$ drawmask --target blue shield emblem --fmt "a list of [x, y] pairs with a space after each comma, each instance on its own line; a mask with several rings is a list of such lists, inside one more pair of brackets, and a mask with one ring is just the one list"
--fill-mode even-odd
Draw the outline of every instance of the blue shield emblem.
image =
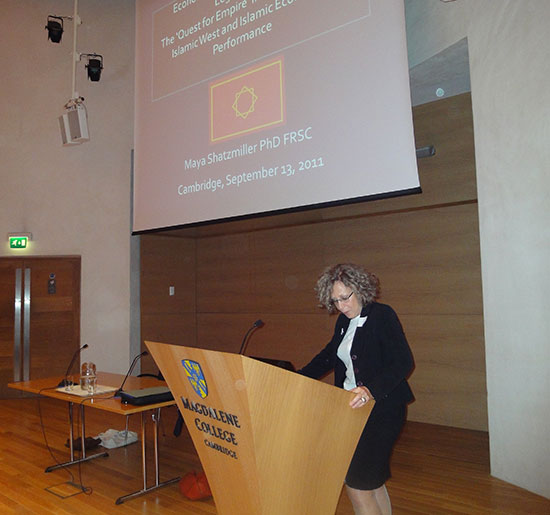
[[199, 364], [191, 360], [182, 360], [182, 364], [189, 381], [193, 388], [196, 394], [203, 399], [207, 397], [208, 393], [208, 389], [204, 375], [202, 370]]

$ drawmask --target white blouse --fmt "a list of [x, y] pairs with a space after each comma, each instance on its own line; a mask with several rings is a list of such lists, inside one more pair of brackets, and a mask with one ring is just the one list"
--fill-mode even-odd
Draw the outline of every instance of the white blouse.
[[357, 327], [362, 327], [368, 317], [362, 317], [359, 315], [351, 319], [347, 331], [338, 348], [337, 353], [338, 358], [346, 365], [346, 377], [343, 386], [345, 390], [350, 390], [356, 387], [356, 382], [353, 363], [351, 356], [351, 348]]

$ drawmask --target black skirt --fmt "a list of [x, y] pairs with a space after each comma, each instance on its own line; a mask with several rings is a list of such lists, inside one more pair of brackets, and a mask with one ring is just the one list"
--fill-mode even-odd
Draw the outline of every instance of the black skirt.
[[389, 463], [394, 445], [403, 427], [406, 417], [406, 405], [399, 405], [393, 406], [375, 405], [364, 428], [352, 459], [345, 481], [347, 486], [360, 490], [373, 490], [382, 486], [391, 476]]

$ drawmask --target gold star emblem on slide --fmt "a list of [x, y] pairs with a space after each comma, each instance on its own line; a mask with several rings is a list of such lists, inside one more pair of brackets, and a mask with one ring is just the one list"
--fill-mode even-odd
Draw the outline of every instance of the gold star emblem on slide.
[[[235, 112], [236, 116], [241, 118], [246, 119], [250, 113], [254, 112], [255, 104], [258, 98], [254, 92], [254, 88], [250, 88], [246, 86], [243, 86], [240, 91], [236, 93], [234, 102], [232, 107]], [[248, 108], [244, 110], [244, 108], [248, 103]]]

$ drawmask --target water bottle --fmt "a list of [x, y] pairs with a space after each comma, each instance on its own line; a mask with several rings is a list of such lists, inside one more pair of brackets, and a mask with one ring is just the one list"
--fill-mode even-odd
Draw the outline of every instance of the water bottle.
[[81, 389], [88, 392], [88, 394], [94, 394], [96, 390], [97, 382], [96, 369], [96, 365], [90, 361], [83, 363], [81, 368], [80, 385]]

